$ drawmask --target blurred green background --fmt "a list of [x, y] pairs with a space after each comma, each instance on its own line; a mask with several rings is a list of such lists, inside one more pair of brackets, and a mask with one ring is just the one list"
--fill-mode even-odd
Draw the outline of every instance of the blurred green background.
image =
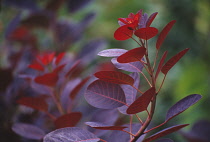
[[[160, 30], [171, 20], [177, 20], [176, 24], [170, 32], [161, 49], [161, 53], [168, 49], [169, 53], [168, 59], [173, 55], [186, 48], [190, 48], [190, 50], [168, 74], [162, 90], [159, 95], [156, 111], [153, 122], [154, 126], [164, 121], [166, 112], [174, 103], [190, 94], [200, 94], [203, 96], [202, 100], [176, 118], [175, 118], [169, 122], [168, 126], [172, 125], [189, 123], [192, 124], [199, 120], [204, 119], [210, 120], [210, 113], [209, 109], [210, 105], [210, 82], [210, 77], [209, 73], [210, 69], [210, 23], [210, 0], [164, 0], [112, 0], [95, 0], [82, 10], [72, 15], [68, 13], [66, 9], [60, 9], [58, 17], [62, 19], [70, 19], [78, 20], [87, 12], [96, 11], [96, 18], [90, 27], [84, 32], [85, 40], [87, 40], [100, 37], [105, 39], [108, 43], [108, 48], [121, 48], [130, 49], [137, 46], [135, 42], [131, 40], [119, 41], [114, 40], [113, 35], [114, 32], [119, 26], [116, 19], [126, 17], [131, 12], [135, 13], [142, 8], [149, 15], [155, 12], [159, 12], [152, 25]], [[4, 29], [17, 12], [16, 9], [11, 8], [7, 9], [1, 9], [1, 21], [0, 25], [1, 37], [1, 44], [5, 43], [3, 33]], [[176, 133], [166, 137], [171, 137], [176, 141], [184, 141], [181, 136]], [[150, 49], [155, 49], [156, 38], [150, 41]], [[38, 1], [40, 5], [45, 3], [42, 1]], [[105, 60], [104, 58], [100, 57], [99, 60]], [[190, 129], [191, 125], [186, 128], [186, 130]], [[3, 63], [1, 60], [1, 66], [5, 66]], [[79, 44], [74, 45], [79, 47]], [[159, 81], [160, 84], [161, 79]]]

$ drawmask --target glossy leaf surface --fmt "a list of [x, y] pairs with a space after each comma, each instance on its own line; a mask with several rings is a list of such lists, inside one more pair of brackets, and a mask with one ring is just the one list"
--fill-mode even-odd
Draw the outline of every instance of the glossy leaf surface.
[[142, 72], [143, 66], [144, 68], [143, 63], [136, 61], [138, 62], [123, 63], [119, 63], [117, 60], [117, 58], [113, 58], [111, 61], [115, 66], [116, 68], [131, 72]]
[[167, 24], [161, 32], [159, 36], [158, 37], [156, 44], [156, 49], [159, 50], [161, 46], [167, 35], [173, 26], [176, 22], [177, 21], [173, 20]]
[[147, 27], [145, 28], [141, 28], [137, 30], [136, 30], [134, 34], [138, 37], [142, 39], [147, 40], [157, 35], [158, 33], [158, 29], [157, 29], [153, 27]]
[[121, 106], [125, 104], [126, 102], [125, 95], [121, 87], [117, 84], [109, 83], [110, 82], [105, 82], [101, 80], [97, 80], [95, 81], [89, 85], [85, 93], [85, 98], [89, 104], [93, 105], [95, 107], [105, 109], [113, 109]]
[[117, 57], [125, 53], [126, 52], [128, 51], [124, 49], [105, 49], [107, 50], [100, 51], [97, 55], [105, 57]]
[[159, 138], [174, 132], [180, 130], [180, 129], [185, 127], [190, 124], [181, 124], [183, 125], [178, 125], [167, 128], [153, 135], [148, 138], [147, 138], [142, 142], [149, 142], [153, 140], [155, 140]]
[[156, 94], [155, 89], [154, 87], [153, 87], [149, 89], [137, 99], [129, 106], [126, 112], [129, 114], [135, 114], [146, 110], [150, 102], [155, 94]]
[[91, 127], [96, 129], [107, 130], [124, 130], [122, 129], [126, 128], [128, 127], [120, 126], [111, 126], [103, 123], [97, 122], [85, 122], [85, 124]]
[[146, 52], [146, 49], [143, 47], [137, 47], [139, 48], [135, 48], [128, 51], [117, 58], [117, 61], [120, 63], [126, 63], [138, 61], [141, 61]]
[[190, 95], [182, 99], [175, 104], [168, 110], [165, 121], [168, 121], [174, 117], [178, 115], [184, 111], [197, 102], [202, 98], [202, 96], [197, 94], [194, 94]]
[[134, 82], [134, 79], [128, 75], [121, 72], [115, 71], [100, 71], [98, 72], [97, 72], [93, 75], [96, 77], [100, 79], [101, 80], [113, 83], [120, 84], [127, 84], [132, 86]]
[[171, 68], [186, 54], [189, 49], [190, 48], [187, 48], [183, 50], [174, 56], [165, 63], [161, 70], [162, 73], [166, 75]]
[[23, 123], [16, 123], [12, 126], [12, 130], [16, 133], [21, 136], [29, 139], [40, 140], [45, 136], [45, 132], [41, 129], [34, 125]]
[[114, 36], [114, 38], [117, 40], [126, 40], [132, 37], [133, 33], [133, 28], [129, 25], [125, 25], [120, 27], [115, 31]]
[[34, 81], [39, 84], [45, 85], [50, 87], [54, 87], [56, 84], [58, 80], [58, 76], [57, 73], [51, 72], [53, 73], [47, 73], [43, 75], [39, 76], [36, 77]]
[[56, 127], [57, 128], [72, 127], [76, 126], [76, 125], [80, 120], [82, 116], [83, 115], [79, 112], [71, 112], [73, 113], [66, 114], [59, 117], [54, 121], [54, 123]]
[[44, 141], [42, 142], [60, 142], [58, 141], [67, 142], [81, 142], [79, 141], [86, 142], [98, 142], [100, 139], [95, 136], [95, 135], [90, 132], [77, 127], [66, 127], [68, 128], [64, 128], [58, 129], [49, 133], [46, 136], [45, 134]]
[[158, 12], [154, 12], [156, 13], [151, 14], [147, 21], [146, 26], [146, 27], [150, 27], [150, 26], [155, 18], [157, 16]]

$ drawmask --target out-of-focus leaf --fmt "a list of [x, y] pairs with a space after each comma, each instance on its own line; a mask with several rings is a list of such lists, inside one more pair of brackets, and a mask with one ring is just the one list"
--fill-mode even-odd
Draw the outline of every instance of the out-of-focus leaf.
[[69, 77], [76, 69], [80, 63], [80, 60], [76, 60], [78, 61], [75, 61], [73, 65], [71, 66], [69, 70], [66, 74], [65, 77]]
[[120, 27], [115, 31], [114, 36], [114, 38], [117, 40], [126, 40], [132, 37], [133, 33], [133, 28], [129, 25], [125, 25]]
[[43, 75], [39, 76], [37, 76], [34, 80], [36, 83], [44, 85], [51, 87], [54, 87], [56, 84], [58, 80], [58, 74], [53, 72], [51, 73], [47, 73]]
[[34, 60], [33, 63], [28, 66], [29, 68], [34, 69], [40, 71], [44, 71], [44, 67], [36, 60]]
[[197, 102], [201, 99], [202, 96], [197, 94], [194, 94], [190, 95], [182, 99], [175, 104], [168, 110], [165, 121], [168, 121], [181, 113]]
[[29, 139], [40, 140], [45, 136], [45, 132], [41, 129], [34, 125], [32, 125], [24, 123], [15, 123], [14, 125], [13, 123], [12, 129], [14, 132], [21, 136]]
[[155, 95], [156, 94], [155, 89], [156, 88], [152, 87], [149, 89], [137, 99], [129, 106], [126, 112], [128, 113], [126, 114], [135, 114], [143, 111], [146, 110], [151, 100]]
[[21, 20], [21, 12], [18, 12], [20, 13], [16, 13], [18, 14], [10, 21], [5, 30], [5, 37], [8, 38], [11, 33], [17, 28]]
[[155, 18], [157, 16], [158, 12], [154, 12], [156, 13], [151, 14], [147, 21], [146, 26], [146, 27], [150, 27], [150, 26]]
[[31, 108], [41, 111], [47, 112], [48, 110], [48, 105], [45, 100], [45, 98], [41, 97], [23, 97], [17, 100], [18, 105], [19, 104], [24, 105]]
[[164, 139], [160, 139], [154, 142], [175, 142], [173, 140], [166, 138], [162, 138]]
[[91, 2], [93, 0], [78, 0], [80, 1], [76, 0], [68, 0], [67, 3], [67, 5], [69, 12], [73, 13], [78, 11], [84, 7], [88, 5], [87, 4]]
[[160, 60], [157, 70], [155, 76], [155, 78], [156, 80], [162, 68], [164, 62], [167, 55], [168, 51], [165, 51], [164, 54], [163, 54], [161, 59]]
[[142, 47], [138, 47], [140, 48], [135, 48], [130, 50], [123, 54], [118, 57], [117, 60], [119, 63], [126, 63], [138, 61], [141, 61], [146, 52], [146, 48]]
[[157, 29], [153, 27], [148, 27], [144, 28], [141, 28], [137, 30], [136, 30], [134, 34], [138, 37], [142, 39], [148, 40], [149, 39], [157, 35], [158, 33], [158, 29]]
[[95, 81], [89, 85], [85, 93], [85, 98], [89, 104], [93, 105], [95, 107], [105, 109], [113, 109], [121, 106], [126, 104], [125, 94], [124, 93], [121, 87], [117, 84], [109, 83], [110, 82], [106, 82], [99, 80], [97, 80]]
[[183, 50], [174, 56], [166, 62], [163, 66], [161, 70], [162, 73], [166, 75], [171, 68], [186, 54], [189, 49], [190, 48], [187, 48]]
[[66, 0], [49, 0], [47, 4], [45, 9], [52, 12], [57, 12], [57, 11], [62, 5], [65, 1]]
[[126, 52], [128, 51], [124, 49], [105, 49], [107, 50], [100, 51], [97, 55], [105, 57], [117, 57], [125, 53]]
[[45, 52], [39, 55], [37, 55], [37, 59], [44, 65], [46, 65], [50, 64], [53, 60], [55, 56], [55, 52]]
[[177, 21], [173, 20], [167, 24], [161, 32], [159, 36], [158, 37], [156, 44], [156, 49], [159, 50], [160, 48], [160, 47], [164, 41], [167, 35], [175, 23]]
[[142, 72], [143, 67], [144, 67], [142, 63], [138, 61], [137, 62], [123, 63], [119, 63], [117, 60], [117, 58], [113, 58], [111, 61], [115, 66], [116, 68], [131, 72]]
[[97, 72], [93, 75], [96, 77], [100, 79], [101, 80], [113, 83], [120, 84], [127, 84], [132, 86], [134, 83], [134, 79], [128, 75], [121, 72], [115, 71], [100, 71], [98, 72]]
[[62, 64], [64, 65], [61, 65], [57, 67], [54, 69], [53, 70], [54, 73], [60, 73], [58, 72], [62, 71], [66, 64]]
[[123, 130], [123, 129], [128, 127], [123, 126], [112, 126], [99, 122], [85, 122], [85, 124], [91, 127], [96, 129], [107, 130]]
[[83, 115], [79, 112], [71, 112], [73, 113], [66, 114], [59, 117], [54, 121], [54, 123], [56, 127], [57, 128], [72, 127], [76, 126], [76, 125], [80, 120], [82, 116]]
[[155, 140], [159, 138], [174, 132], [180, 130], [180, 129], [185, 127], [190, 124], [180, 124], [182, 125], [178, 125], [167, 128], [159, 132], [158, 132], [155, 134], [149, 137], [142, 141], [145, 142], [149, 142], [153, 140]]
[[[126, 98], [126, 104], [130, 105], [131, 104], [135, 101], [137, 92], [138, 91], [131, 86], [129, 85], [121, 85], [122, 88], [125, 94]], [[134, 79], [134, 87], [138, 88], [139, 87], [140, 79], [140, 75], [137, 73], [133, 73], [129, 75]], [[127, 114], [126, 111], [128, 107], [129, 106], [124, 105], [124, 106], [118, 108], [119, 111], [124, 114]]]
[[98, 142], [100, 139], [95, 136], [95, 135], [90, 132], [77, 127], [66, 127], [68, 128], [64, 128], [58, 129], [49, 133], [46, 136], [45, 134], [44, 141], [42, 142], [56, 142], [60, 141], [65, 142], [74, 142], [78, 141], [79, 142], [79, 141], [86, 142]]
[[65, 55], [65, 52], [61, 52], [61, 54], [60, 52], [56, 58], [55, 63], [57, 65], [58, 65]]

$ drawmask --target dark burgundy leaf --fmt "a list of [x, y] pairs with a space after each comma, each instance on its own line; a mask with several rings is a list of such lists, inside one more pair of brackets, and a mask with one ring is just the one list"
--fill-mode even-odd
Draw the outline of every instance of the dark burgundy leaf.
[[90, 77], [91, 76], [87, 77], [80, 82], [71, 92], [70, 95], [69, 95], [72, 100], [74, 99], [80, 90], [90, 78]]
[[117, 61], [120, 63], [126, 63], [138, 61], [141, 61], [146, 52], [146, 48], [142, 47], [138, 47], [140, 48], [135, 48], [128, 51], [117, 58]]
[[141, 28], [137, 30], [136, 30], [134, 34], [138, 37], [142, 39], [148, 40], [149, 39], [157, 35], [158, 33], [158, 29], [157, 29], [153, 27], [148, 27], [144, 28]]
[[146, 27], [150, 27], [151, 24], [155, 18], [158, 13], [159, 12], [154, 12], [156, 13], [151, 14], [146, 23]]
[[61, 70], [62, 72], [63, 67], [64, 68], [66, 64], [62, 64], [64, 65], [61, 65], [57, 67], [53, 70], [53, 73], [57, 73], [58, 74]]
[[[135, 100], [136, 98], [137, 90], [132, 87], [133, 86], [127, 85], [121, 85], [122, 88], [125, 94], [126, 98], [126, 102], [128, 105], [132, 104]], [[138, 88], [139, 87], [140, 79], [140, 75], [137, 73], [133, 73], [129, 75], [134, 79], [135, 83], [134, 81], [134, 87]], [[129, 106], [124, 105], [124, 106], [118, 108], [119, 111], [124, 114], [127, 114], [126, 111], [128, 107]]]
[[72, 127], [76, 126], [76, 125], [80, 120], [82, 116], [83, 115], [79, 112], [71, 112], [73, 113], [66, 114], [59, 117], [54, 121], [54, 123], [56, 127], [57, 128]]
[[197, 94], [194, 94], [190, 95], [186, 97], [179, 101], [168, 110], [165, 121], [168, 121], [174, 117], [178, 115], [184, 111], [197, 102], [202, 98], [202, 96]]
[[165, 51], [161, 59], [160, 60], [157, 70], [155, 76], [155, 78], [156, 80], [162, 68], [164, 62], [167, 55], [168, 51]]
[[12, 129], [14, 132], [21, 136], [29, 139], [40, 140], [45, 136], [45, 132], [41, 129], [34, 125], [32, 125], [24, 123], [15, 123], [14, 125], [13, 123]]
[[35, 79], [35, 82], [39, 84], [45, 85], [50, 87], [54, 87], [56, 84], [58, 80], [58, 74], [53, 72], [51, 73], [47, 73], [43, 75], [39, 76], [38, 75]]
[[159, 50], [166, 37], [168, 33], [171, 29], [175, 23], [177, 21], [173, 20], [167, 24], [161, 32], [159, 36], [158, 37], [156, 44], [156, 49]]
[[110, 82], [106, 82], [99, 80], [97, 80], [95, 81], [89, 85], [85, 93], [85, 98], [89, 104], [93, 105], [94, 107], [106, 109], [113, 109], [121, 106], [126, 104], [125, 94], [124, 93], [121, 87], [117, 84], [109, 83]]
[[40, 71], [44, 71], [44, 67], [36, 60], [34, 60], [33, 63], [28, 66], [30, 68]]
[[78, 11], [82, 9], [84, 7], [93, 0], [78, 0], [80, 1], [76, 0], [68, 0], [67, 3], [67, 5], [69, 12], [73, 13]]
[[117, 40], [126, 40], [132, 37], [133, 33], [133, 29], [131, 25], [126, 25], [119, 27], [115, 32], [114, 34], [114, 38]]
[[76, 60], [78, 61], [75, 61], [73, 65], [71, 66], [69, 70], [66, 74], [65, 77], [69, 77], [78, 67], [81, 61], [80, 60]]
[[107, 130], [123, 130], [123, 129], [128, 127], [123, 126], [112, 126], [99, 122], [85, 122], [85, 124], [91, 127], [96, 129]]
[[115, 71], [100, 71], [98, 72], [97, 72], [93, 75], [96, 77], [100, 79], [101, 80], [113, 83], [120, 84], [127, 84], [132, 86], [134, 82], [134, 79], [128, 75], [121, 72]]
[[129, 106], [126, 112], [128, 113], [126, 114], [135, 114], [146, 110], [149, 104], [152, 99], [156, 94], [155, 89], [155, 87], [153, 87], [149, 89], [137, 99]]
[[66, 0], [49, 0], [47, 4], [45, 9], [52, 12], [57, 12], [57, 11], [62, 5], [65, 1]]
[[142, 142], [149, 142], [153, 140], [155, 140], [159, 138], [174, 132], [180, 130], [182, 128], [187, 126], [188, 125], [190, 124], [181, 124], [183, 125], [178, 125], [167, 128], [153, 135], [148, 138], [147, 138]]
[[142, 63], [138, 61], [137, 62], [123, 63], [119, 63], [117, 60], [117, 58], [113, 58], [111, 61], [115, 66], [116, 68], [131, 72], [142, 72], [143, 67], [144, 67]]
[[174, 56], [165, 63], [161, 70], [162, 73], [166, 75], [171, 68], [186, 54], [189, 49], [190, 48], [187, 48], [183, 50]]
[[60, 52], [62, 53], [58, 54], [57, 58], [56, 56], [55, 64], [58, 65], [63, 58], [65, 54], [65, 52]]
[[17, 100], [18, 105], [19, 104], [24, 105], [31, 108], [41, 111], [47, 112], [48, 110], [48, 105], [45, 100], [45, 98], [41, 97], [23, 97]]
[[126, 52], [128, 51], [124, 49], [105, 49], [107, 50], [100, 51], [97, 55], [105, 57], [117, 57], [125, 53]]
[[162, 138], [164, 139], [160, 139], [154, 142], [175, 142], [173, 140], [166, 138]]
[[78, 141], [87, 142], [98, 142], [100, 139], [95, 136], [95, 135], [88, 131], [81, 129], [83, 128], [73, 127], [66, 127], [68, 128], [64, 128], [58, 129], [49, 133], [46, 136], [45, 134], [44, 141], [42, 142], [60, 142], [58, 141], [65, 142], [80, 142]]

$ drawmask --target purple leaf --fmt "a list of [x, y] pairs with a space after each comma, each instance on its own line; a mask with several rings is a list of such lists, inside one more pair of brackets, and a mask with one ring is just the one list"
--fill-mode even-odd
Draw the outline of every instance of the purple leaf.
[[175, 142], [173, 140], [166, 138], [162, 139], [160, 139], [154, 142]]
[[107, 82], [101, 81], [102, 80], [97, 80], [95, 81], [89, 85], [85, 93], [85, 98], [89, 104], [90, 104], [95, 107], [105, 109], [113, 109], [121, 106], [126, 104], [125, 94], [120, 86], [120, 85]]
[[138, 61], [137, 62], [123, 63], [119, 63], [117, 60], [117, 58], [113, 58], [111, 61], [115, 66], [116, 68], [131, 72], [142, 72], [143, 66], [144, 68], [143, 64]]
[[90, 0], [78, 0], [80, 1], [76, 0], [68, 0], [67, 5], [69, 12], [73, 13], [76, 12], [84, 7], [90, 2], [92, 1]]
[[186, 97], [179, 101], [168, 110], [165, 121], [167, 122], [168, 121], [174, 117], [181, 113], [187, 109], [201, 99], [202, 96], [197, 94], [194, 94], [190, 95]]
[[44, 141], [42, 142], [60, 142], [58, 141], [63, 142], [80, 142], [78, 141], [87, 142], [98, 142], [100, 139], [95, 136], [95, 135], [90, 132], [77, 127], [66, 127], [68, 128], [64, 128], [58, 129], [49, 133], [46, 136], [45, 134]]
[[149, 142], [153, 140], [155, 140], [159, 138], [174, 132], [179, 130], [184, 127], [188, 126], [190, 124], [181, 124], [183, 125], [178, 125], [167, 128], [161, 131], [156, 133], [149, 137], [144, 140], [143, 142]]
[[3, 3], [3, 4], [8, 5], [9, 5], [20, 8], [31, 10], [38, 10], [38, 6], [36, 4], [36, 0], [17, 0], [19, 1], [15, 0], [4, 0]]
[[85, 124], [91, 127], [96, 129], [107, 130], [124, 130], [122, 129], [126, 128], [128, 127], [122, 126], [116, 126], [108, 125], [104, 123], [98, 122], [85, 122]]
[[107, 50], [100, 51], [98, 54], [99, 56], [108, 57], [117, 57], [127, 52], [127, 50], [123, 49], [105, 49]]
[[[132, 104], [135, 100], [136, 98], [137, 90], [132, 87], [129, 85], [121, 85], [122, 88], [125, 94], [126, 98], [126, 102], [128, 105]], [[133, 73], [129, 75], [134, 79], [134, 85], [137, 89], [139, 87], [140, 79], [140, 77], [138, 73]], [[124, 114], [127, 114], [126, 111], [128, 107], [129, 106], [124, 105], [124, 106], [118, 108], [119, 111]]]
[[16, 123], [12, 126], [12, 130], [19, 135], [23, 137], [36, 140], [40, 140], [45, 136], [45, 132], [41, 129], [34, 125], [27, 124], [23, 123]]

